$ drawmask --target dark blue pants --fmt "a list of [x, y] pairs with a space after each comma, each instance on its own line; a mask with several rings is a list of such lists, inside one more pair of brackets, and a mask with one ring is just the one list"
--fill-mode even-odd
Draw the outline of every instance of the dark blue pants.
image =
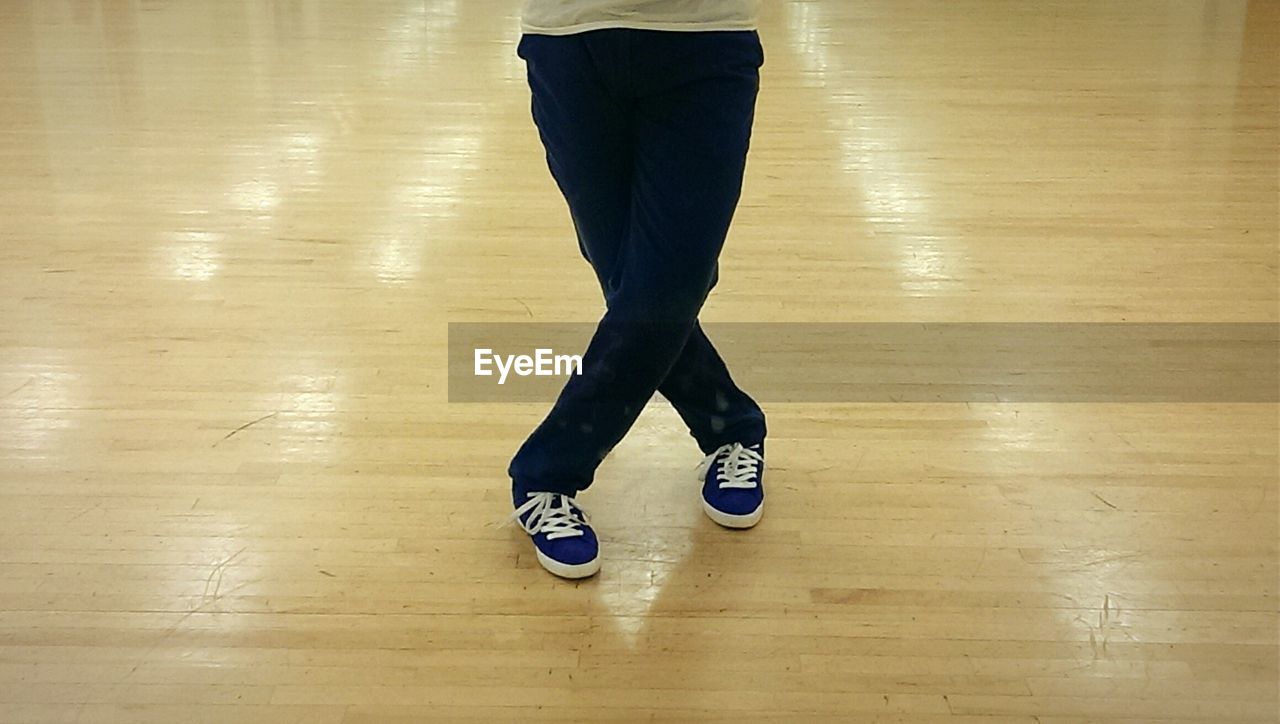
[[610, 29], [565, 36], [525, 35], [518, 51], [527, 64], [534, 117], [552, 174], [567, 201], [582, 253], [594, 268], [608, 306], [583, 356], [583, 374], [569, 378], [552, 410], [519, 450], [509, 467], [517, 503], [531, 490], [574, 494], [590, 486], [595, 469], [629, 429], [655, 390], [672, 403], [705, 454], [728, 442], [756, 443], [765, 439], [765, 421], [759, 406], [734, 384], [723, 361], [698, 324], [698, 314], [717, 277], [717, 261], [740, 195], [764, 53], [755, 32], [668, 32]]

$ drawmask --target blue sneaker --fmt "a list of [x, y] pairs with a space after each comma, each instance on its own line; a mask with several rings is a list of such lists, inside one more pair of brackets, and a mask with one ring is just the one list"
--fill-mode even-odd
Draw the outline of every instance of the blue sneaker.
[[600, 569], [599, 543], [586, 514], [573, 497], [563, 494], [547, 492], [528, 493], [529, 500], [515, 510], [508, 521], [517, 521], [532, 538], [540, 564], [552, 574], [569, 579], [587, 578]]
[[702, 493], [703, 510], [715, 522], [723, 527], [743, 529], [752, 527], [759, 522], [763, 514], [764, 492], [763, 488], [764, 456], [763, 443], [747, 446], [737, 443], [724, 445], [706, 457], [700, 467], [699, 477], [703, 480]]

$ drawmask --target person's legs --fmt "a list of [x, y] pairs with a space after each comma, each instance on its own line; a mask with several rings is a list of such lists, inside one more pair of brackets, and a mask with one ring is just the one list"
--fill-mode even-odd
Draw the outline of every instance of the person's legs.
[[[621, 84], [624, 46], [621, 30], [605, 30], [565, 36], [525, 35], [517, 51], [526, 62], [531, 93], [533, 117], [545, 150], [547, 164], [568, 205], [581, 252], [592, 267], [607, 299], [615, 283], [612, 279], [621, 250], [626, 242], [631, 213], [634, 142], [632, 131], [632, 101]], [[510, 466], [515, 504], [520, 505], [529, 491], [544, 491], [573, 495], [585, 486], [574, 477], [539, 472], [539, 466], [517, 456]], [[583, 425], [576, 422], [572, 428], [581, 432]]]
[[[756, 33], [665, 33], [645, 31], [605, 31], [613, 34], [610, 44], [600, 50], [623, 60], [606, 91], [613, 93], [623, 87], [621, 106], [629, 112], [632, 159], [630, 210], [624, 239], [611, 260], [598, 259], [570, 191], [566, 191], [587, 255], [601, 276], [610, 305], [583, 357], [583, 375], [570, 378], [551, 412], [520, 449], [509, 468], [516, 492], [545, 490], [573, 494], [589, 486], [596, 467], [629, 429], [641, 409], [676, 366], [696, 325], [697, 314], [714, 281], [717, 260], [740, 194], [762, 56]], [[695, 365], [707, 363], [707, 348], [700, 341], [691, 351], [690, 368], [672, 382], [676, 398], [682, 398], [679, 380], [697, 377]], [[561, 133], [542, 130], [550, 161], [563, 189], [565, 173], [554, 144]], [[540, 42], [523, 47], [534, 79]], [[557, 107], [557, 120], [573, 114], [571, 108]], [[554, 119], [545, 114], [538, 122], [541, 129]]]

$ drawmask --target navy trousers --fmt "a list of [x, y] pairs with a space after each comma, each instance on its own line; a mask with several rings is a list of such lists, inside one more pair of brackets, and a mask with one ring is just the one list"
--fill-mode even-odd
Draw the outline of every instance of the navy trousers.
[[698, 314], [717, 277], [717, 263], [740, 195], [764, 54], [755, 32], [670, 32], [610, 29], [565, 36], [524, 35], [517, 51], [527, 64], [533, 114], [552, 174], [567, 201], [581, 251], [595, 271], [608, 307], [583, 355], [582, 375], [570, 377], [553, 408], [518, 451], [509, 468], [516, 502], [524, 502], [526, 492], [549, 491], [573, 495], [589, 486], [598, 465], [625, 434], [655, 391], [672, 403], [705, 454], [728, 442], [756, 443], [765, 439], [765, 420], [759, 406], [735, 385], [721, 357], [698, 324]]

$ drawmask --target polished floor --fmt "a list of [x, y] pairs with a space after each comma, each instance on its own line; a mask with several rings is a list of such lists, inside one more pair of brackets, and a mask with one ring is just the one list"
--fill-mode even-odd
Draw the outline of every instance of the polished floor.
[[[542, 572], [517, 530], [496, 527], [508, 509], [504, 464], [545, 405], [448, 403], [445, 363], [448, 322], [593, 321], [601, 308], [532, 130], [516, 42], [518, 0], [219, 0], [15, 0], [0, 5], [0, 722], [310, 722], [701, 720], [1019, 723], [1277, 720], [1278, 413], [1274, 402], [1004, 402], [771, 404], [769, 515], [755, 531], [729, 534], [703, 519], [689, 475], [699, 456], [672, 412], [653, 404], [583, 497], [605, 542], [603, 573], [576, 585]], [[767, 57], [748, 184], [706, 320], [786, 322], [1279, 322], [1277, 196], [1280, 4], [1264, 0], [766, 0], [762, 31]]]

